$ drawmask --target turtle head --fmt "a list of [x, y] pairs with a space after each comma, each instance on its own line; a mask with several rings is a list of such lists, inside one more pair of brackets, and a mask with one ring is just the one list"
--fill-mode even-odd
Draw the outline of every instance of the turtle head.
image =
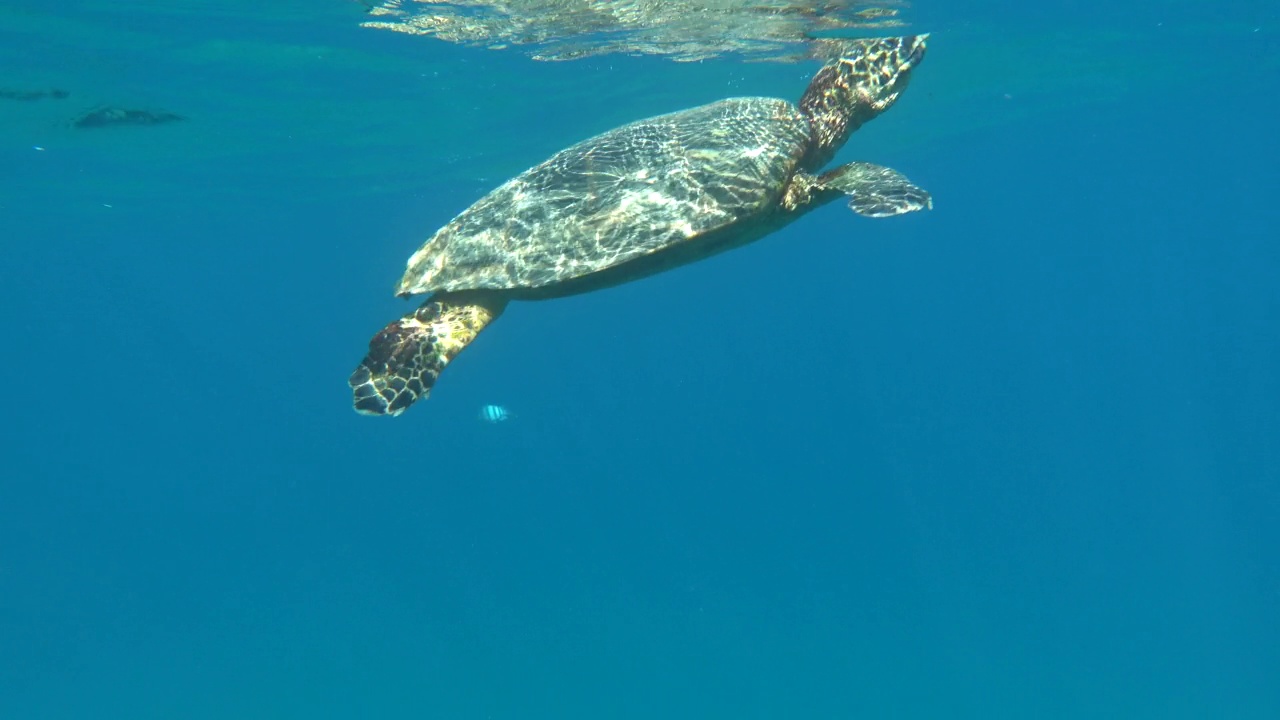
[[891, 107], [906, 87], [911, 73], [924, 57], [928, 34], [902, 37], [835, 41], [836, 59], [829, 62], [815, 75], [800, 101], [799, 106], [811, 123], [811, 143], [805, 165], [809, 170], [816, 170], [830, 161], [852, 133], [865, 123]]

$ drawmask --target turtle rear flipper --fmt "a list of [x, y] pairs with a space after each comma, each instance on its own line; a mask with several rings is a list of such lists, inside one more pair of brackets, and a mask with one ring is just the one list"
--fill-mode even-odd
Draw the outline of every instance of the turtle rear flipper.
[[819, 186], [827, 190], [840, 192], [850, 197], [848, 205], [855, 212], [866, 217], [885, 217], [932, 208], [931, 196], [927, 191], [913, 184], [902, 174], [890, 168], [863, 162], [853, 162], [836, 168], [819, 176], [817, 180]]
[[457, 293], [436, 293], [417, 309], [388, 325], [371, 339], [368, 353], [348, 381], [353, 393], [353, 406], [358, 413], [373, 415], [398, 415], [415, 402], [427, 396], [446, 365], [504, 310], [508, 300], [492, 292], [477, 291]]

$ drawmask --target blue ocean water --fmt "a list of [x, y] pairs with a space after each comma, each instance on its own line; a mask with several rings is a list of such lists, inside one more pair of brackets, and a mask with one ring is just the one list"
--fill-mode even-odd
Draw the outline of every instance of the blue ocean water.
[[[817, 64], [675, 63], [660, 57], [602, 56], [564, 63], [363, 28], [359, 3], [41, 3], [19, 0], [0, 8], [0, 89], [67, 92], [63, 98], [0, 101], [0, 318], [8, 392], [0, 489], [0, 718], [1277, 718], [1280, 714], [1280, 222], [1276, 190], [1280, 10], [1273, 3], [969, 4], [915, 3], [909, 30], [932, 32], [929, 54], [896, 107], [858, 132], [839, 156], [892, 165], [934, 193], [934, 211], [873, 222], [832, 204], [756, 244], [687, 268], [592, 295], [514, 305], [447, 370], [431, 398], [393, 421], [356, 415], [345, 381], [375, 331], [409, 307], [390, 295], [406, 258], [426, 236], [493, 186], [564, 146], [623, 122], [736, 94], [798, 97]], [[99, 104], [181, 113], [183, 123], [81, 130], [69, 122]], [[477, 417], [489, 403], [513, 415], [498, 425]]]

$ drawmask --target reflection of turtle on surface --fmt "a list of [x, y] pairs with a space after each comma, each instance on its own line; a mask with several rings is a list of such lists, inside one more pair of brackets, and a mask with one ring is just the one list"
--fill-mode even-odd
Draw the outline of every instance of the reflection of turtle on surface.
[[368, 354], [349, 379], [357, 412], [396, 415], [428, 394], [444, 366], [504, 310], [509, 301], [553, 298], [605, 288], [683, 265], [761, 238], [821, 205], [843, 195], [854, 212], [871, 217], [891, 216], [931, 207], [930, 196], [894, 170], [858, 161], [818, 174], [855, 129], [893, 105], [925, 51], [925, 36], [852, 41], [844, 58], [827, 64], [814, 77], [798, 105], [774, 98], [735, 98], [622, 126], [566, 149], [492, 191], [439, 230], [411, 258], [396, 291], [400, 297], [431, 292], [424, 305], [386, 326], [371, 340]]
[[899, 10], [894, 8], [878, 7], [868, 7], [853, 13], [858, 17], [869, 20], [895, 17], [899, 15]]
[[362, 27], [431, 37], [448, 42], [493, 49], [522, 48], [535, 60], [564, 61], [607, 54], [658, 55], [680, 62], [692, 62], [732, 53], [750, 61], [793, 62], [814, 59], [825, 61], [835, 57], [813, 53], [813, 38], [867, 36], [871, 30], [905, 25], [897, 16], [904, 0], [631, 0], [460, 0], [453, 1], [359, 0], [369, 17], [361, 23]]

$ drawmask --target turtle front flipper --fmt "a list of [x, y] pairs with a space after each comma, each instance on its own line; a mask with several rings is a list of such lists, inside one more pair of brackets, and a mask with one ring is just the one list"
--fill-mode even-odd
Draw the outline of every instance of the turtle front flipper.
[[389, 324], [370, 341], [368, 354], [349, 378], [355, 411], [370, 415], [398, 415], [416, 401], [426, 398], [444, 367], [505, 309], [508, 299], [497, 293], [475, 291], [455, 293], [436, 293], [414, 311]]
[[902, 174], [890, 168], [863, 162], [853, 162], [824, 173], [817, 178], [817, 187], [828, 192], [838, 192], [849, 196], [848, 207], [858, 214], [869, 217], [887, 217], [932, 208], [931, 196], [927, 191], [913, 184]]

